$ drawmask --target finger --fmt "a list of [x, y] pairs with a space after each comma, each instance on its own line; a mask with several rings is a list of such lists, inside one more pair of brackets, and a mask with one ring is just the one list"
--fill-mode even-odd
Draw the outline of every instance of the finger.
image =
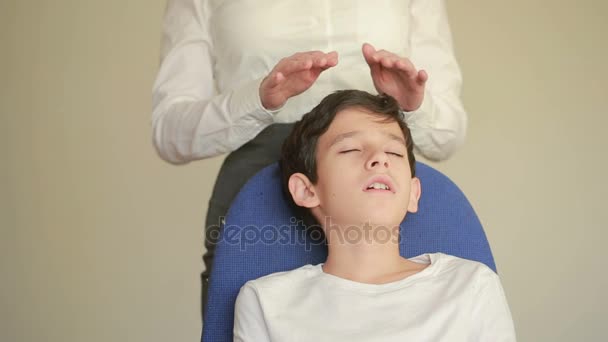
[[385, 50], [378, 50], [371, 57], [375, 62], [380, 63], [380, 60], [382, 60], [382, 58], [389, 57], [398, 56], [393, 53]]
[[313, 67], [322, 68], [324, 68], [327, 64], [328, 61], [326, 57], [324, 56], [322, 57], [321, 57], [313, 59]]
[[284, 76], [288, 77], [290, 74], [310, 69], [313, 64], [313, 60], [304, 58], [300, 59], [296, 59], [292, 58], [290, 59], [282, 60], [276, 67], [275, 71], [283, 73]]
[[324, 54], [317, 59], [315, 61], [314, 67], [318, 67], [319, 68], [323, 71], [335, 66], [338, 64], [338, 54], [335, 50], [331, 52], [326, 54]]
[[338, 61], [339, 57], [337, 52], [335, 51], [333, 51], [326, 54], [327, 60], [327, 65], [328, 67], [332, 67], [338, 64]]
[[277, 72], [275, 78], [276, 84], [278, 85], [280, 84], [286, 79], [283, 73], [279, 72]]
[[299, 60], [313, 60], [313, 61], [326, 57], [326, 55], [323, 51], [316, 50], [312, 51], [300, 52], [295, 54], [288, 58], [291, 58]]
[[265, 82], [264, 88], [265, 87], [267, 89], [271, 89], [277, 87], [281, 83], [284, 81], [285, 77], [281, 72], [275, 72], [268, 76], [268, 78]]
[[323, 54], [323, 52], [319, 50], [312, 50], [310, 51], [304, 51], [295, 53], [286, 59], [297, 58], [299, 59], [317, 55], [319, 55]]
[[335, 66], [337, 64], [330, 65], [332, 64], [327, 63], [329, 64], [327, 64], [323, 67], [322, 67], [317, 70], [321, 70], [319, 71], [322, 72], [331, 68]]
[[328, 53], [319, 52], [314, 54], [310, 57], [314, 58], [315, 64], [316, 66], [323, 67], [327, 65], [334, 66], [337, 64], [338, 60], [338, 54], [336, 51], [332, 51]]
[[314, 51], [300, 52], [288, 57], [289, 60], [302, 62], [308, 69], [308, 63], [311, 63], [311, 67], [322, 68], [326, 68], [326, 66], [330, 61], [330, 56], [332, 59], [332, 63], [337, 63], [337, 60], [334, 62], [333, 60], [337, 58], [337, 53], [327, 54], [321, 51], [316, 50]]
[[396, 67], [403, 71], [411, 78], [417, 76], [416, 69], [409, 59], [405, 58], [401, 58], [396, 64]]
[[418, 85], [423, 86], [424, 86], [426, 82], [428, 79], [428, 75], [425, 70], [420, 70], [418, 73], [417, 81]]
[[373, 79], [375, 80], [381, 73], [382, 66], [378, 63], [374, 63], [369, 65], [370, 71]]
[[395, 56], [389, 56], [391, 55], [383, 57], [382, 57], [379, 62], [382, 66], [389, 69], [394, 67], [396, 62], [399, 61], [399, 58]]
[[364, 43], [362, 47], [362, 51], [364, 58], [368, 64], [376, 63], [376, 62], [372, 57], [376, 52], [375, 48], [370, 44], [368, 43]]

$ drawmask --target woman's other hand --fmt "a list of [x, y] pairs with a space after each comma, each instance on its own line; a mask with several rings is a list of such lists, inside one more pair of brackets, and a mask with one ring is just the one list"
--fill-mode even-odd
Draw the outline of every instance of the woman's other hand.
[[370, 68], [372, 79], [375, 87], [378, 92], [387, 94], [395, 98], [403, 110], [408, 111], [413, 111], [419, 108], [423, 101], [425, 85], [428, 78], [427, 73], [423, 70], [417, 71], [415, 67], [408, 58], [404, 58], [385, 50], [376, 50], [372, 45], [365, 43], [362, 47], [362, 52], [366, 61]]
[[310, 88], [322, 72], [338, 64], [338, 53], [334, 51], [327, 53], [320, 51], [310, 51], [308, 52], [300, 52], [288, 57], [281, 59], [269, 74], [265, 77], [260, 86], [260, 97], [263, 107], [269, 110], [273, 110], [282, 107], [289, 98], [300, 94]]

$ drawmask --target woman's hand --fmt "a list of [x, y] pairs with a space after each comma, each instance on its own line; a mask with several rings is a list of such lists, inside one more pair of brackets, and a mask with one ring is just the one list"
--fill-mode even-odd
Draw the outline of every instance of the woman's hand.
[[300, 94], [311, 87], [322, 72], [338, 64], [338, 55], [335, 51], [327, 53], [319, 51], [310, 51], [297, 53], [289, 57], [283, 58], [264, 79], [261, 84], [259, 92], [261, 101], [264, 108], [271, 110], [279, 108], [284, 105], [289, 98]]
[[363, 55], [370, 68], [372, 79], [375, 87], [378, 92], [387, 94], [395, 98], [403, 110], [408, 111], [412, 111], [418, 109], [422, 103], [424, 95], [425, 84], [428, 78], [427, 73], [423, 70], [417, 71], [415, 67], [409, 59], [400, 57], [393, 53], [383, 50], [376, 50], [372, 45], [365, 43], [362, 48]]

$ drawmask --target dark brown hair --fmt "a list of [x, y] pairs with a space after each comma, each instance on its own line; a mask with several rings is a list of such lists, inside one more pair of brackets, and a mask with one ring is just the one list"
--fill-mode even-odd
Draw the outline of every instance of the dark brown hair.
[[342, 90], [333, 93], [324, 98], [318, 105], [296, 122], [290, 134], [283, 143], [279, 164], [281, 171], [283, 189], [287, 198], [297, 212], [303, 216], [305, 223], [310, 224], [312, 216], [308, 210], [295, 205], [288, 189], [288, 182], [291, 175], [295, 173], [301, 173], [307, 176], [313, 184], [317, 183], [317, 173], [316, 152], [319, 139], [328, 129], [338, 113], [346, 109], [357, 107], [381, 118], [381, 122], [389, 123], [397, 122], [402, 130], [406, 144], [409, 163], [412, 177], [415, 177], [415, 158], [413, 152], [413, 143], [410, 131], [395, 99], [387, 95], [373, 95], [363, 91], [355, 90]]

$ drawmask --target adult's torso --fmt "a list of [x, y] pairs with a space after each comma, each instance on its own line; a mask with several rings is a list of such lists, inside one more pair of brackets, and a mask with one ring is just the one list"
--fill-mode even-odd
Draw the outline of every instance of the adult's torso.
[[361, 52], [361, 47], [364, 42], [372, 43], [377, 49], [385, 49], [403, 56], [409, 56], [409, 0], [379, 0], [375, 1], [361, 0], [210, 0], [209, 7], [210, 12], [209, 25], [213, 47], [216, 86], [220, 92], [235, 88], [248, 81], [266, 76], [280, 59], [298, 52], [317, 50], [328, 52], [334, 50], [339, 53], [339, 64], [322, 75], [308, 91], [291, 99], [276, 117], [276, 122], [292, 122], [298, 119], [328, 94], [339, 89], [355, 88], [372, 92], [374, 89], [367, 66]]

